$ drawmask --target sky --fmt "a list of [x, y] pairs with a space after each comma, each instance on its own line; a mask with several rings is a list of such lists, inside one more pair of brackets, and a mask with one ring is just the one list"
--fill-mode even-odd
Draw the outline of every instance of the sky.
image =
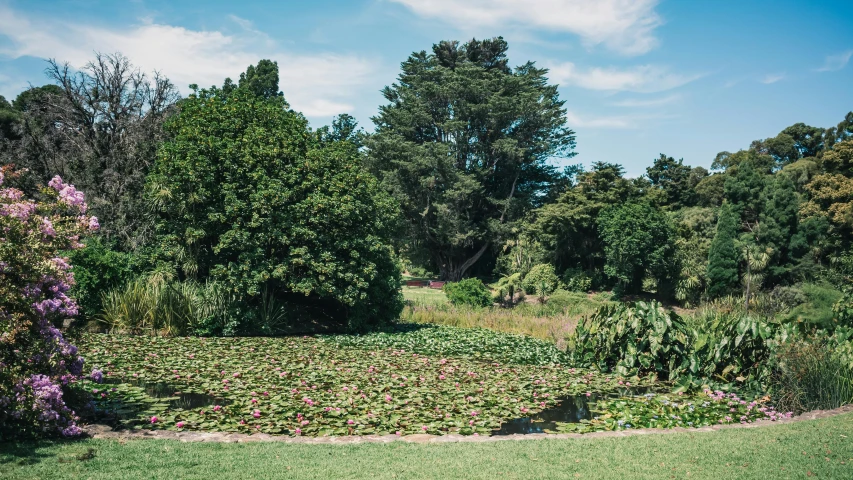
[[24, 89], [46, 83], [45, 59], [52, 58], [80, 69], [98, 52], [123, 54], [144, 71], [165, 73], [185, 95], [190, 84], [221, 85], [225, 77], [237, 78], [246, 67], [265, 57], [277, 61], [281, 72], [280, 86], [292, 108], [304, 113], [315, 128], [329, 123], [335, 114], [351, 113], [368, 132], [372, 129], [371, 117], [384, 102], [379, 90], [395, 81], [401, 63], [413, 52], [430, 49], [437, 41], [504, 36], [511, 66], [531, 61], [550, 69], [550, 82], [559, 84], [569, 126], [577, 133], [576, 158], [554, 161], [559, 164], [603, 161], [623, 164], [629, 176], [640, 176], [661, 152], [690, 164], [709, 167], [716, 153], [747, 148], [752, 140], [773, 136], [789, 125], [800, 122], [825, 128], [837, 124], [853, 106], [853, 2], [846, 0], [720, 0], [712, 2], [665, 0], [365, 0], [262, 1], [106, 0], [0, 0], [0, 94], [11, 100]]

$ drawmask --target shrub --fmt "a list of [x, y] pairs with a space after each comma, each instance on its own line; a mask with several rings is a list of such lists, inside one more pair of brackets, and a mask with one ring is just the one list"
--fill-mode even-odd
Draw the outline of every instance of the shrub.
[[708, 382], [724, 383], [758, 381], [765, 378], [768, 373], [767, 360], [777, 344], [784, 340], [772, 325], [756, 317], [708, 311], [691, 325], [675, 313], [665, 311], [659, 303], [638, 303], [604, 307], [592, 316], [586, 317], [568, 339], [573, 358], [580, 366], [593, 365], [605, 371], [614, 371], [622, 375], [636, 374], [641, 375], [654, 374], [665, 379], [678, 381], [681, 388], [696, 387]]
[[807, 300], [801, 304], [794, 307], [783, 317], [784, 321], [792, 323], [803, 323], [822, 328], [832, 329], [837, 325], [836, 318], [836, 314], [832, 309], [841, 299], [843, 295], [841, 291], [831, 285], [825, 284], [806, 283], [799, 286]]
[[102, 311], [101, 297], [109, 290], [122, 287], [128, 283], [141, 269], [141, 259], [133, 254], [117, 251], [96, 236], [85, 241], [85, 247], [68, 253], [73, 269], [75, 283], [70, 292], [80, 307], [80, 312], [83, 317], [92, 318]]
[[585, 318], [568, 339], [568, 347], [576, 364], [597, 366], [601, 371], [613, 371], [623, 375], [652, 373], [671, 380], [690, 367], [691, 331], [683, 320], [673, 312], [668, 312], [658, 303], [638, 302], [632, 305], [623, 304], [603, 307], [593, 315]]
[[[0, 231], [3, 237], [0, 243], [0, 437], [47, 434], [79, 435], [75, 414], [66, 403], [65, 396], [83, 372], [83, 358], [77, 355], [77, 348], [69, 343], [55, 325], [77, 314], [77, 305], [67, 294], [74, 280], [68, 260], [59, 256], [60, 251], [79, 248], [81, 235], [98, 228], [97, 218], [85, 215], [87, 208], [83, 194], [56, 176], [41, 192], [42, 201], [38, 202], [23, 198], [23, 191], [12, 187], [0, 188]], [[7, 178], [14, 179], [18, 174], [6, 168], [0, 170], [0, 187]]]
[[568, 269], [563, 275], [563, 282], [567, 290], [574, 292], [586, 292], [590, 291], [593, 285], [593, 278], [586, 273], [573, 269]]
[[478, 307], [485, 307], [492, 304], [492, 298], [489, 290], [478, 278], [469, 278], [453, 283], [448, 283], [444, 285], [443, 289], [451, 303], [455, 305], [468, 305]]
[[288, 108], [282, 97], [263, 98], [241, 87], [229, 92], [218, 89], [196, 90], [181, 102], [180, 112], [165, 125], [172, 138], [161, 146], [146, 187], [150, 199], [158, 208], [158, 249], [162, 258], [189, 279], [218, 281], [247, 305], [259, 305], [262, 290], [266, 289], [280, 299], [310, 298], [343, 315], [350, 329], [357, 330], [393, 322], [401, 312], [400, 272], [389, 246], [392, 231], [397, 227], [398, 205], [363, 167], [357, 147], [349, 141], [321, 141], [311, 134], [306, 119]]
[[853, 364], [845, 360], [841, 352], [834, 349], [832, 340], [823, 337], [797, 341], [782, 346], [773, 361], [773, 371], [769, 384], [769, 390], [777, 408], [798, 413], [818, 409], [834, 409], [853, 401]]
[[[236, 317], [237, 309], [236, 299], [220, 284], [213, 282], [201, 285], [191, 281], [181, 282], [167, 280], [156, 274], [143, 277], [138, 277], [123, 287], [108, 291], [103, 297], [103, 312], [99, 318], [110, 331], [137, 334], [152, 334], [172, 336], [197, 335], [232, 335], [236, 333], [237, 325]], [[259, 309], [263, 314], [268, 309]]]
[[559, 287], [559, 279], [556, 274], [553, 265], [549, 264], [537, 264], [525, 275], [522, 284], [524, 291], [529, 295], [536, 295], [541, 299], [549, 295]]
[[853, 327], [853, 288], [847, 287], [845, 290], [844, 295], [833, 305], [832, 310], [834, 314], [834, 321], [838, 326], [849, 327]]

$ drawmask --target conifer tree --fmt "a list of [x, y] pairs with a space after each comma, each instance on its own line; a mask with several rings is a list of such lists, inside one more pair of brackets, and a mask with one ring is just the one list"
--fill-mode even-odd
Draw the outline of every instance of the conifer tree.
[[713, 298], [722, 296], [736, 289], [738, 285], [738, 255], [735, 245], [735, 238], [737, 234], [739, 212], [727, 201], [721, 208], [715, 236], [710, 247], [707, 275], [708, 279], [708, 295]]

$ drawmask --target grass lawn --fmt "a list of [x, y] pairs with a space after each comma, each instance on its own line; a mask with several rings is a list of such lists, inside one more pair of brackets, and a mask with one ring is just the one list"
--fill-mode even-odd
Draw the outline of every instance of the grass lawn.
[[834, 418], [761, 428], [632, 437], [485, 443], [411, 444], [308, 445], [269, 443], [230, 444], [196, 444], [171, 441], [138, 440], [121, 443], [115, 441], [43, 442], [0, 445], [0, 478], [29, 479], [77, 479], [199, 478], [214, 479], [246, 478], [341, 479], [351, 478], [400, 479], [584, 478], [589, 479], [794, 479], [804, 478], [853, 479], [853, 413]]
[[416, 306], [428, 306], [445, 305], [449, 304], [447, 297], [443, 290], [424, 287], [411, 287], [405, 286], [401, 288], [405, 300]]

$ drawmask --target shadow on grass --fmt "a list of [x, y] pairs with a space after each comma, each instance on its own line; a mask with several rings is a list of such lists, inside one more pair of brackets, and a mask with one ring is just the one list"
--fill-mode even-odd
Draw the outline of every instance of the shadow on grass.
[[65, 456], [58, 456], [50, 452], [53, 448], [80, 443], [80, 440], [20, 440], [18, 441], [6, 441], [0, 442], [0, 474], [7, 470], [19, 467], [35, 465], [47, 461], [55, 461], [59, 463], [67, 463], [87, 461], [95, 458], [96, 452], [94, 448], [81, 448], [80, 452]]

